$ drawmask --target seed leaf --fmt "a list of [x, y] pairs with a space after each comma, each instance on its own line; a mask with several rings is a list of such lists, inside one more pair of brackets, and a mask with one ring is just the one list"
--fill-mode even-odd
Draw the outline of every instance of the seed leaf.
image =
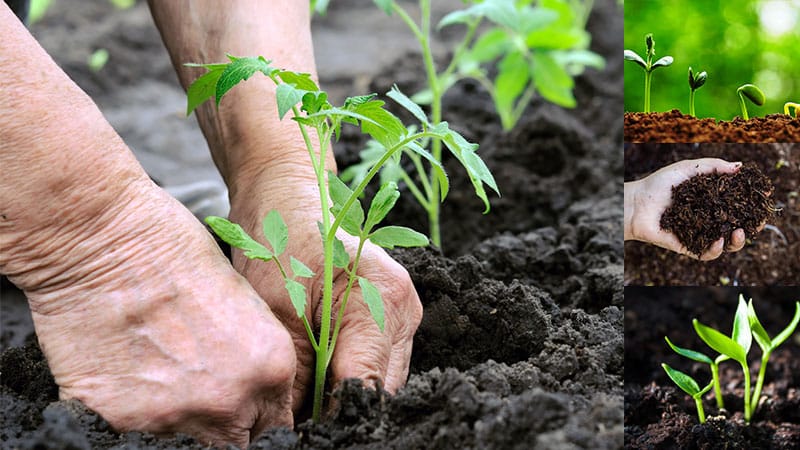
[[228, 55], [232, 62], [225, 69], [218, 80], [215, 91], [216, 99], [216, 104], [219, 105], [221, 98], [232, 88], [241, 81], [245, 81], [256, 72], [261, 71], [265, 76], [269, 76], [276, 70], [268, 66], [270, 62], [262, 57], [243, 57], [241, 58]]
[[206, 67], [209, 71], [196, 79], [187, 90], [187, 117], [201, 104], [210, 98], [215, 97], [216, 85], [220, 77], [228, 64], [209, 64], [205, 65], [195, 64], [186, 64], [186, 66], [193, 67]]
[[752, 102], [758, 106], [762, 106], [765, 102], [765, 96], [763, 92], [756, 86], [752, 84], [746, 84], [737, 89], [738, 91]]
[[[335, 174], [329, 171], [328, 176], [328, 183], [330, 195], [334, 205], [331, 207], [331, 211], [337, 219], [342, 211], [342, 208], [349, 198], [353, 195], [353, 191]], [[341, 227], [348, 233], [354, 236], [359, 236], [361, 232], [361, 227], [364, 221], [364, 212], [360, 200], [356, 199], [344, 214], [340, 222]]]
[[373, 227], [382, 221], [393, 207], [400, 195], [396, 183], [390, 182], [382, 185], [371, 203], [367, 216], [367, 220], [364, 228], [366, 232], [370, 232]]
[[700, 393], [701, 391], [696, 381], [689, 375], [675, 369], [673, 369], [668, 365], [662, 362], [662, 367], [675, 384], [688, 394], [693, 397]]
[[[772, 349], [772, 341], [760, 322], [753, 307], [752, 299], [749, 300], [748, 307], [748, 314], [749, 324], [754, 338], [759, 346], [762, 350], [762, 352], [767, 351]], [[743, 301], [743, 297], [740, 293], [740, 300]]]
[[245, 256], [252, 259], [260, 259], [265, 261], [269, 261], [273, 258], [273, 254], [264, 246], [256, 241], [245, 232], [240, 225], [231, 222], [224, 218], [215, 216], [208, 216], [204, 220], [221, 239], [233, 247], [244, 250]]
[[429, 245], [429, 240], [425, 235], [408, 228], [400, 226], [387, 226], [378, 229], [370, 235], [369, 240], [374, 244], [384, 248], [391, 249], [398, 247], [420, 247]]
[[335, 267], [342, 268], [348, 268], [350, 261], [350, 257], [346, 250], [342, 241], [334, 236], [333, 257], [333, 263]]
[[303, 263], [292, 256], [290, 259], [290, 264], [293, 274], [297, 277], [309, 278], [313, 276], [314, 272], [308, 267]]
[[734, 340], [712, 328], [701, 324], [697, 319], [693, 319], [693, 324], [697, 334], [707, 345], [718, 352], [727, 356], [743, 364], [746, 364], [746, 353], [742, 347]]
[[272, 210], [266, 215], [262, 224], [264, 236], [272, 247], [273, 250], [276, 256], [280, 255], [285, 251], [288, 240], [288, 229], [280, 214], [277, 210]]
[[731, 337], [741, 346], [745, 353], [748, 353], [751, 347], [752, 341], [752, 334], [750, 329], [747, 306], [742, 296], [740, 295], [736, 313], [734, 318], [733, 329]]
[[362, 294], [364, 301], [367, 305], [374, 320], [382, 333], [384, 330], [384, 310], [383, 301], [380, 293], [376, 287], [370, 282], [366, 278], [358, 277], [359, 286], [361, 287]]
[[699, 352], [688, 349], [683, 348], [676, 346], [665, 335], [665, 339], [668, 344], [674, 351], [680, 355], [698, 362], [712, 364], [713, 362], [709, 357]]
[[652, 64], [652, 66], [651, 70], [656, 68], [659, 67], [665, 67], [671, 65], [673, 62], [673, 57], [669, 56], [664, 56]]
[[631, 50], [624, 50], [624, 59], [627, 60], [632, 61], [641, 66], [642, 68], [647, 69], [647, 65], [646, 63], [638, 54]]
[[305, 312], [306, 300], [306, 290], [304, 285], [292, 279], [287, 279], [285, 283], [285, 287], [289, 294], [291, 302], [295, 309], [298, 317], [303, 317]]
[[796, 302], [796, 310], [793, 318], [789, 325], [774, 338], [772, 342], [774, 348], [779, 346], [791, 336], [800, 322], [800, 302]]

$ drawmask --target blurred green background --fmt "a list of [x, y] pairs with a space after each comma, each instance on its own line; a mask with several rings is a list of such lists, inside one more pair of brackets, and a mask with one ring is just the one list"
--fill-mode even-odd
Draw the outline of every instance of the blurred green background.
[[[761, 107], [748, 103], [748, 111], [751, 117], [783, 112], [783, 104], [789, 100], [800, 104], [800, 0], [625, 0], [625, 47], [645, 58], [645, 35], [649, 32], [654, 34], [656, 56], [654, 60], [667, 55], [675, 57], [672, 66], [658, 68], [653, 73], [651, 93], [651, 111], [667, 111], [676, 108], [687, 114], [689, 109], [688, 66], [696, 72], [706, 71], [708, 75], [707, 83], [696, 92], [695, 104], [697, 116], [728, 120], [741, 115], [736, 89], [744, 83], [754, 83], [766, 94], [767, 102]], [[625, 111], [643, 111], [644, 71], [632, 61], [625, 61]]]

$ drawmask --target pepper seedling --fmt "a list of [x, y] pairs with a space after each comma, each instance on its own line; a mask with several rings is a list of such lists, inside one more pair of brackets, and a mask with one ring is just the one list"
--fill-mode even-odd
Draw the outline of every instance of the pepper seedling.
[[[787, 327], [772, 339], [768, 335], [758, 319], [751, 298], [748, 303], [748, 314], [749, 324], [754, 338], [762, 351], [761, 364], [753, 397], [751, 409], [755, 411], [758, 405], [765, 376], [767, 364], [771, 353], [791, 336], [800, 321], [800, 302], [795, 302], [796, 310], [793, 318]], [[744, 298], [740, 295], [740, 302], [744, 302]]]
[[719, 364], [724, 361], [730, 359], [724, 355], [720, 355], [714, 360], [702, 353], [692, 350], [679, 347], [675, 345], [665, 335], [665, 339], [668, 344], [674, 351], [680, 355], [698, 362], [708, 364], [710, 367], [712, 375], [712, 383], [714, 390], [717, 405], [719, 409], [724, 409], [724, 403], [721, 391], [721, 385], [719, 375]]
[[712, 388], [713, 382], [701, 389], [696, 381], [689, 375], [677, 370], [673, 369], [665, 363], [661, 363], [662, 367], [675, 384], [694, 399], [695, 401], [699, 421], [701, 424], [706, 422], [706, 419], [702, 402], [702, 396]]
[[653, 62], [655, 55], [655, 45], [652, 33], [648, 33], [645, 37], [646, 45], [646, 58], [643, 58], [633, 51], [626, 49], [624, 51], [624, 59], [634, 62], [643, 68], [645, 72], [644, 110], [645, 114], [650, 112], [650, 97], [652, 73], [656, 68], [670, 66], [673, 62], [673, 56], [665, 56]]
[[749, 99], [753, 103], [758, 106], [763, 106], [766, 100], [764, 93], [757, 86], [748, 83], [741, 86], [736, 90], [739, 98], [739, 102], [742, 112], [742, 116], [744, 120], [750, 120], [746, 106], [745, 98]]
[[707, 78], [707, 74], [705, 71], [698, 73], [694, 73], [691, 66], [690, 66], [688, 70], [688, 81], [690, 89], [690, 98], [689, 113], [691, 116], [695, 116], [695, 91], [705, 84]]
[[[394, 182], [383, 183], [366, 212], [359, 199], [367, 185], [379, 172], [384, 165], [399, 158], [406, 148], [430, 164], [433, 173], [441, 187], [441, 201], [448, 191], [447, 177], [439, 161], [422, 148], [420, 141], [437, 138], [464, 165], [477, 194], [489, 208], [483, 184], [496, 188], [493, 177], [476, 152], [477, 146], [449, 128], [446, 122], [431, 122], [418, 106], [395, 87], [387, 94], [422, 122], [419, 131], [410, 131], [399, 119], [384, 108], [384, 102], [376, 99], [374, 94], [347, 98], [341, 107], [329, 104], [327, 93], [321, 90], [308, 74], [274, 68], [264, 57], [237, 57], [228, 55], [230, 62], [215, 64], [187, 64], [187, 66], [207, 68], [208, 72], [197, 78], [187, 90], [188, 99], [187, 114], [212, 97], [218, 106], [224, 95], [237, 84], [260, 72], [275, 83], [278, 114], [281, 120], [290, 112], [298, 125], [315, 173], [322, 214], [318, 223], [324, 256], [323, 265], [321, 312], [319, 330], [313, 330], [307, 315], [306, 286], [297, 279], [315, 276], [310, 268], [292, 256], [288, 268], [278, 259], [286, 251], [289, 230], [277, 210], [269, 212], [263, 222], [262, 231], [269, 247], [254, 239], [239, 225], [220, 217], [207, 217], [206, 222], [219, 237], [233, 247], [243, 250], [246, 257], [276, 263], [292, 305], [303, 324], [316, 356], [313, 408], [313, 420], [320, 421], [326, 376], [335, 348], [347, 302], [356, 282], [363, 298], [377, 326], [383, 332], [384, 322], [383, 302], [379, 290], [367, 279], [357, 275], [362, 251], [367, 241], [385, 248], [426, 246], [429, 242], [426, 236], [408, 228], [396, 226], [377, 227], [395, 204], [400, 194]], [[326, 169], [326, 154], [334, 137], [338, 138], [344, 123], [359, 125], [363, 131], [381, 144], [384, 150], [355, 188], [351, 189], [332, 172]], [[337, 318], [333, 320], [333, 292], [334, 268], [346, 276], [346, 286], [340, 298]], [[350, 255], [337, 235], [339, 229], [358, 239], [358, 245], [354, 255]], [[319, 148], [315, 148], [310, 137], [311, 132], [316, 133]]]
[[799, 117], [798, 112], [799, 109], [800, 111], [800, 103], [788, 102], [784, 104], [784, 113], [787, 115], [792, 116], [789, 111], [793, 110], [794, 114], [794, 118], [798, 118]]

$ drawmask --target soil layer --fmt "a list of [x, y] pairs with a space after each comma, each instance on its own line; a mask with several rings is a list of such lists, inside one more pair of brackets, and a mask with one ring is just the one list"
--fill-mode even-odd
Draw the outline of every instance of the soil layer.
[[[407, 267], [425, 308], [423, 322], [416, 336], [409, 383], [394, 397], [362, 388], [356, 380], [345, 384], [336, 393], [339, 407], [327, 423], [298, 423], [295, 429], [270, 429], [253, 444], [253, 448], [521, 448], [576, 448], [609, 449], [622, 447], [623, 312], [622, 307], [622, 164], [619, 146], [622, 141], [622, 59], [616, 50], [622, 46], [622, 15], [616, 0], [597, 1], [588, 26], [593, 35], [592, 49], [606, 56], [607, 66], [603, 72], [590, 71], [575, 80], [579, 107], [569, 111], [535, 99], [516, 130], [503, 133], [487, 93], [474, 83], [459, 83], [446, 99], [446, 120], [469, 139], [482, 143], [480, 153], [494, 173], [504, 197], [492, 198], [493, 212], [485, 216], [465, 174], [447, 160], [452, 189], [443, 209], [445, 253], [431, 249], [396, 251], [393, 255]], [[75, 401], [57, 401], [57, 390], [33, 336], [25, 347], [7, 349], [0, 359], [0, 440], [5, 448], [206, 448], [185, 435], [161, 440], [143, 432], [115, 433], [104, 420]], [[384, 93], [395, 82], [408, 93], [420, 86], [419, 55], [409, 55], [373, 81], [373, 90]], [[391, 220], [426, 231], [424, 216], [405, 191]], [[348, 130], [336, 150], [341, 169], [354, 160], [364, 141]]]
[[[704, 396], [703, 403], [708, 420], [705, 424], [699, 424], [694, 400], [674, 385], [659, 365], [663, 362], [690, 375], [703, 385], [711, 378], [708, 365], [694, 362], [675, 354], [666, 344], [663, 336], [668, 336], [675, 345], [700, 351], [708, 355], [713, 354], [695, 334], [691, 322], [694, 317], [725, 334], [730, 334], [739, 290], [734, 288], [643, 288], [627, 287], [625, 293], [627, 307], [625, 313], [625, 448], [634, 449], [793, 449], [800, 448], [800, 339], [797, 333], [774, 352], [768, 362], [761, 401], [748, 426], [743, 420], [744, 377], [740, 365], [731, 361], [720, 363], [720, 377], [726, 410], [718, 410], [712, 392]], [[794, 312], [794, 302], [800, 299], [797, 288], [747, 288], [742, 290], [746, 299], [753, 298], [754, 307], [768, 334], [773, 336], [787, 326]], [[760, 366], [760, 349], [754, 344], [748, 359], [753, 381]]]
[[665, 143], [694, 143], [698, 142], [743, 143], [800, 142], [800, 120], [784, 114], [770, 114], [763, 117], [755, 117], [746, 121], [739, 117], [731, 121], [718, 121], [712, 118], [699, 119], [674, 109], [668, 112], [644, 113], [624, 113], [624, 142], [640, 143], [644, 142]]
[[662, 229], [674, 233], [685, 247], [694, 254], [699, 256], [722, 236], [730, 243], [732, 232], [739, 228], [743, 229], [747, 238], [753, 238], [757, 232], [759, 227], [774, 215], [775, 209], [773, 203], [770, 199], [773, 189], [771, 181], [763, 175], [756, 165], [748, 162], [736, 174], [710, 174], [698, 175], [672, 188], [672, 203], [661, 216], [660, 225]]
[[748, 241], [742, 251], [725, 254], [714, 260], [704, 262], [644, 243], [630, 241], [625, 243], [625, 285], [798, 285], [800, 281], [800, 144], [625, 144], [625, 181], [640, 179], [656, 170], [679, 160], [712, 157], [753, 164], [772, 181], [774, 189], [771, 198], [776, 208], [783, 210], [779, 215], [769, 220], [766, 228]]

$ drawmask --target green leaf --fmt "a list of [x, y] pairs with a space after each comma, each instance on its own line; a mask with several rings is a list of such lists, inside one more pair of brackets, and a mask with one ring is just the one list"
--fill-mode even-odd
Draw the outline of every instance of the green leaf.
[[749, 323], [748, 310], [747, 306], [742, 296], [740, 295], [736, 313], [734, 318], [733, 329], [731, 337], [735, 341], [744, 349], [745, 354], [749, 352], [752, 342], [752, 335]]
[[330, 105], [327, 101], [327, 93], [323, 91], [308, 91], [302, 97], [302, 103], [301, 110], [306, 112], [308, 114], [314, 114], [322, 111], [326, 111], [330, 109]]
[[275, 254], [277, 256], [281, 255], [285, 250], [288, 240], [288, 229], [280, 214], [277, 210], [271, 210], [264, 218], [262, 225], [264, 236], [272, 247]]
[[392, 8], [393, 0], [373, 0], [376, 5], [387, 14], [391, 16], [392, 12]]
[[241, 81], [245, 81], [256, 72], [261, 72], [268, 77], [276, 70], [268, 66], [270, 62], [262, 57], [235, 57], [228, 55], [232, 61], [222, 73], [216, 85], [216, 104], [219, 105], [221, 98], [232, 88]]
[[731, 358], [743, 364], [746, 364], [746, 353], [742, 347], [734, 340], [712, 328], [701, 324], [697, 319], [693, 319], [693, 324], [697, 334], [707, 345], [716, 351]]
[[[754, 338], [761, 349], [764, 352], [772, 349], [772, 341], [766, 331], [761, 324], [757, 316], [753, 306], [752, 299], [750, 299], [748, 306], [748, 318], [750, 327]], [[740, 293], [740, 301], [744, 301], [743, 297]]]
[[318, 85], [314, 82], [309, 73], [303, 73], [286, 70], [278, 70], [276, 74], [284, 83], [293, 85], [298, 89], [311, 92], [314, 91], [319, 91]]
[[397, 185], [393, 181], [388, 183], [383, 184], [373, 199], [368, 212], [364, 229], [368, 232], [376, 225], [382, 221], [395, 204], [400, 195]]
[[738, 92], [745, 97], [755, 104], [762, 107], [765, 102], [765, 96], [763, 92], [756, 86], [752, 84], [746, 84], [738, 88]]
[[420, 106], [415, 103], [399, 90], [396, 83], [387, 94], [387, 96], [395, 101], [411, 113], [421, 124], [430, 125], [428, 118]]
[[297, 277], [309, 278], [313, 276], [314, 272], [308, 267], [303, 263], [292, 256], [290, 259], [290, 264], [293, 274]]
[[651, 69], [652, 70], [658, 67], [665, 67], [671, 65], [673, 62], [673, 57], [669, 56], [664, 56], [652, 64]]
[[497, 28], [493, 28], [480, 36], [476, 41], [469, 52], [469, 58], [478, 63], [484, 63], [493, 61], [498, 58], [509, 48], [510, 44], [509, 38], [507, 34], [503, 29]]
[[196, 79], [187, 90], [187, 117], [201, 104], [210, 98], [215, 98], [216, 86], [219, 79], [228, 64], [224, 64], [202, 65], [186, 64], [186, 66], [193, 67], [201, 66], [209, 69], [209, 71]]
[[452, 130], [448, 130], [443, 141], [448, 148], [459, 161], [464, 166], [471, 181], [476, 194], [484, 203], [485, 209], [484, 213], [489, 212], [490, 206], [485, 190], [483, 188], [483, 183], [487, 183], [499, 196], [499, 192], [493, 177], [483, 162], [476, 154], [477, 144], [471, 144], [464, 139], [461, 135]]
[[505, 56], [498, 65], [499, 72], [495, 80], [495, 89], [496, 87], [495, 101], [498, 111], [512, 111], [517, 98], [521, 95], [527, 86], [530, 76], [528, 63], [522, 53], [518, 51], [513, 51]]
[[698, 362], [705, 363], [710, 365], [714, 363], [709, 357], [699, 352], [688, 349], [682, 348], [675, 345], [665, 335], [665, 339], [668, 344], [674, 351], [680, 355]]
[[333, 263], [335, 267], [342, 268], [346, 269], [349, 265], [350, 261], [350, 257], [346, 250], [342, 241], [336, 237], [334, 237], [333, 254]]
[[700, 393], [700, 388], [695, 380], [689, 375], [677, 370], [671, 368], [669, 365], [662, 363], [662, 367], [675, 384], [685, 392], [693, 397]]
[[[342, 211], [342, 207], [350, 197], [355, 193], [332, 172], [328, 171], [328, 183], [330, 195], [333, 204], [331, 211], [337, 219]], [[361, 232], [361, 228], [364, 221], [364, 212], [360, 201], [356, 198], [340, 221], [340, 226], [348, 233], [354, 236], [360, 236]]]
[[[415, 142], [411, 142], [405, 148], [425, 158], [431, 165], [434, 176], [440, 187], [440, 201], [444, 201], [449, 191], [449, 179], [441, 163], [437, 160], [426, 150], [421, 146]], [[399, 171], [404, 169], [398, 166]]]
[[626, 49], [624, 52], [624, 59], [627, 60], [632, 61], [639, 65], [646, 70], [647, 68], [647, 64], [638, 54], [631, 50]]
[[374, 244], [384, 248], [391, 249], [398, 247], [421, 247], [429, 245], [429, 240], [425, 235], [408, 228], [400, 226], [386, 226], [376, 230], [370, 235], [369, 240]]
[[211, 228], [218, 237], [233, 247], [244, 250], [244, 255], [252, 259], [260, 259], [266, 261], [273, 259], [273, 254], [265, 247], [247, 234], [240, 225], [231, 222], [224, 218], [215, 216], [208, 216], [204, 220]]
[[774, 338], [772, 342], [773, 348], [775, 348], [779, 346], [791, 336], [800, 322], [800, 302], [796, 302], [796, 310], [793, 318], [789, 325]]
[[307, 91], [301, 90], [296, 88], [292, 85], [284, 83], [280, 83], [276, 89], [276, 94], [279, 116], [281, 120], [288, 111], [292, 109], [292, 107], [298, 104]]
[[389, 149], [399, 142], [406, 133], [406, 128], [398, 118], [388, 111], [383, 108], [384, 102], [379, 100], [372, 100], [364, 103], [352, 106], [352, 111], [370, 119], [367, 121], [361, 121], [362, 131], [381, 143], [385, 148]]
[[366, 279], [362, 277], [358, 277], [359, 285], [361, 289], [364, 301], [367, 305], [374, 320], [382, 333], [384, 330], [384, 310], [383, 301], [380, 293], [374, 285]]
[[547, 100], [558, 105], [568, 108], [572, 108], [576, 106], [576, 101], [573, 95], [572, 90], [574, 86], [574, 81], [564, 67], [560, 66], [552, 56], [547, 53], [541, 52], [535, 52], [533, 56], [532, 74], [535, 85], [540, 94]]
[[295, 309], [298, 317], [301, 318], [305, 315], [306, 297], [306, 290], [304, 285], [292, 279], [285, 279], [285, 287], [289, 294], [291, 302]]

